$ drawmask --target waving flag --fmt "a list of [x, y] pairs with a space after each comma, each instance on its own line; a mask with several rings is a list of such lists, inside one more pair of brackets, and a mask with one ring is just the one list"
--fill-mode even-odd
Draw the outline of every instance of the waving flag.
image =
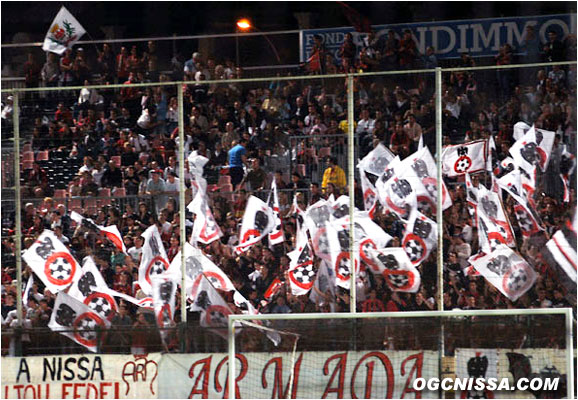
[[548, 164], [555, 137], [555, 132], [536, 129], [533, 126], [524, 136], [519, 139], [510, 147], [509, 151], [516, 164], [523, 169], [529, 174], [533, 172], [533, 168], [537, 166], [544, 172]]
[[[152, 282], [152, 294], [153, 304], [157, 325], [161, 329], [175, 326], [174, 317], [176, 298], [177, 282], [170, 278], [164, 277], [161, 275], [156, 275], [151, 278]], [[166, 336], [166, 331], [161, 331], [161, 336]]]
[[297, 237], [296, 249], [293, 251], [286, 254], [290, 259], [290, 263], [288, 273], [292, 294], [297, 296], [306, 294], [312, 288], [315, 278], [316, 272], [313, 265], [313, 252], [308, 240], [307, 236], [304, 232]]
[[190, 243], [195, 246], [198, 241], [204, 244], [209, 244], [223, 236], [223, 234], [215, 219], [207, 201], [206, 193], [202, 187], [200, 187], [193, 200], [188, 206], [187, 209], [196, 215], [191, 236]]
[[473, 226], [477, 228], [477, 222], [478, 218], [477, 214], [478, 200], [478, 188], [473, 185], [470, 175], [467, 173], [465, 174], [466, 192], [466, 199], [468, 207], [468, 211], [471, 218]]
[[511, 247], [515, 247], [516, 243], [514, 235], [508, 219], [504, 211], [502, 202], [498, 194], [492, 191], [487, 190], [484, 186], [480, 184], [478, 190], [478, 236], [484, 252], [489, 253], [499, 242]]
[[370, 254], [378, 268], [379, 273], [383, 274], [385, 280], [387, 284], [392, 291], [409, 292], [414, 293], [418, 291], [421, 283], [421, 277], [419, 272], [413, 264], [405, 250], [402, 248], [384, 248], [382, 249], [370, 250]]
[[314, 289], [310, 293], [309, 299], [315, 304], [321, 307], [325, 305], [329, 299], [330, 304], [335, 298], [336, 289], [334, 272], [330, 264], [324, 260], [320, 264], [314, 284]]
[[560, 177], [563, 183], [564, 188], [563, 201], [566, 203], [570, 202], [570, 182], [569, 178], [574, 172], [576, 168], [576, 163], [575, 156], [568, 151], [568, 146], [564, 144], [563, 150], [561, 155], [560, 168]]
[[427, 259], [430, 254], [437, 246], [437, 224], [417, 210], [413, 210], [406, 226], [406, 231], [402, 241], [402, 246], [409, 257], [410, 261], [415, 265], [419, 264], [423, 261]]
[[273, 179], [271, 185], [271, 192], [270, 197], [268, 203], [273, 212], [274, 220], [274, 229], [270, 232], [268, 237], [270, 246], [278, 244], [283, 243], [284, 237], [282, 226], [282, 222], [279, 214], [280, 210], [277, 186], [275, 179]]
[[122, 252], [126, 254], [126, 248], [124, 242], [120, 233], [116, 225], [112, 225], [107, 227], [96, 225], [92, 219], [83, 217], [82, 215], [74, 211], [73, 210], [70, 214], [71, 219], [88, 230], [93, 232], [97, 234], [102, 234], [114, 244], [117, 249]]
[[55, 294], [71, 285], [75, 280], [79, 279], [81, 273], [81, 269], [79, 265], [67, 248], [56, 236], [51, 230], [44, 230], [37, 240], [23, 253], [22, 257], [34, 272], [51, 292]]
[[477, 172], [483, 171], [486, 169], [487, 157], [487, 141], [485, 140], [476, 141], [457, 145], [446, 146], [442, 154], [442, 171], [444, 175], [451, 177], [459, 176], [465, 174], [466, 172], [471, 174]]
[[259, 242], [264, 237], [274, 230], [275, 226], [275, 219], [272, 210], [265, 202], [254, 196], [250, 196], [247, 203], [241, 227], [239, 238], [239, 244], [235, 249], [237, 253], [243, 253], [248, 250], [248, 248]]
[[363, 168], [359, 168], [359, 172], [360, 174], [362, 191], [363, 193], [364, 209], [369, 212], [370, 217], [373, 218], [377, 204], [377, 191], [375, 187], [371, 182], [367, 176], [366, 172]]
[[102, 317], [108, 320], [112, 319], [118, 310], [118, 306], [112, 295], [107, 292], [108, 287], [92, 257], [88, 256], [84, 260], [81, 277], [73, 283], [68, 291], [69, 295], [87, 305], [90, 309], [98, 314]]
[[575, 284], [577, 280], [577, 235], [574, 227], [569, 223], [562, 229], [557, 231], [547, 243], [546, 246], [547, 251], [544, 255], [550, 265], [556, 265], [565, 272]]
[[332, 209], [330, 203], [324, 200], [320, 200], [308, 208], [305, 213], [304, 223], [311, 236], [313, 248], [316, 256], [329, 261], [331, 260], [331, 251], [329, 247], [330, 233], [333, 232], [332, 228], [328, 226], [330, 222]]
[[200, 325], [209, 328], [215, 328], [220, 329], [216, 332], [226, 335], [226, 331], [228, 324], [228, 316], [233, 313], [227, 303], [210, 283], [206, 278], [202, 277], [199, 285], [198, 292], [191, 306], [191, 311], [200, 312]]
[[52, 23], [45, 37], [42, 50], [52, 52], [61, 55], [68, 49], [70, 49], [86, 32], [82, 26], [66, 8], [62, 6]]
[[[428, 204], [435, 214], [437, 207], [437, 195], [438, 191], [437, 172], [437, 166], [435, 160], [427, 147], [423, 147], [402, 161], [401, 175], [402, 177], [418, 179], [422, 185], [413, 184], [417, 191], [417, 196], [418, 202]], [[445, 210], [452, 206], [452, 201], [444, 181], [442, 181], [442, 209]], [[426, 189], [425, 193], [421, 187]]]
[[[227, 291], [235, 290], [234, 285], [225, 273], [206, 256], [202, 252], [200, 249], [194, 247], [187, 242], [185, 245], [185, 256], [186, 290], [190, 298], [195, 298], [201, 281], [202, 277], [208, 279], [213, 286], [220, 290]], [[170, 269], [176, 271], [181, 271], [181, 253], [179, 251], [171, 263]]]
[[[403, 167], [397, 156], [387, 167], [384, 173], [380, 176], [376, 182], [376, 188], [378, 193], [378, 197], [385, 209], [394, 213], [402, 219], [406, 219], [409, 214], [408, 208], [410, 210], [417, 207], [417, 194], [413, 182], [401, 176]], [[421, 192], [426, 192], [425, 187]]]
[[[152, 282], [151, 278], [156, 275], [161, 275], [166, 273], [169, 268], [168, 258], [157, 227], [156, 225], [152, 225], [141, 235], [144, 239], [144, 243], [142, 247], [142, 255], [139, 270], [139, 284], [142, 290], [146, 294], [152, 294]], [[177, 274], [178, 274], [178, 271], [170, 270]]]
[[92, 352], [96, 352], [98, 343], [98, 330], [106, 329], [110, 326], [110, 322], [93, 311], [86, 305], [64, 292], [59, 292], [57, 296], [51, 317], [48, 325], [51, 330], [60, 332], [86, 348]]
[[[387, 233], [378, 225], [370, 219], [368, 212], [364, 212], [356, 211], [354, 227], [354, 233], [355, 241], [359, 249], [359, 254], [362, 261], [374, 271], [376, 271], [377, 267], [374, 263], [374, 259], [370, 256], [369, 251], [384, 247], [388, 244], [392, 237]], [[347, 229], [347, 233], [349, 233], [349, 229]]]
[[375, 148], [366, 155], [363, 159], [359, 161], [357, 167], [376, 176], [381, 176], [385, 171], [389, 163], [394, 160], [395, 156], [387, 147], [380, 143]]
[[533, 286], [536, 279], [536, 274], [532, 267], [519, 255], [505, 245], [499, 245], [493, 252], [489, 254], [472, 261], [473, 267], [490, 283], [503, 294], [514, 302]]

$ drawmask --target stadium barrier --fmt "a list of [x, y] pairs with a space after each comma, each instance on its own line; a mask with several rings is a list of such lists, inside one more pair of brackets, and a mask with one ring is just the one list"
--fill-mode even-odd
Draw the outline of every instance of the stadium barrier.
[[[74, 352], [23, 357], [3, 357], [1, 398], [312, 398], [332, 397], [341, 398], [462, 398], [478, 394], [498, 398], [527, 397], [572, 398], [573, 382], [572, 309], [540, 310], [525, 310], [428, 312], [351, 314], [231, 316], [228, 332], [223, 328], [221, 343], [228, 337], [229, 349], [200, 348], [193, 352], [176, 353], [157, 350], [143, 354], [78, 354]], [[512, 386], [524, 379], [559, 379], [556, 391], [479, 391], [459, 388], [447, 391], [413, 389], [416, 379], [470, 378], [472, 377], [506, 379]], [[227, 363], [233, 353], [237, 362]]]

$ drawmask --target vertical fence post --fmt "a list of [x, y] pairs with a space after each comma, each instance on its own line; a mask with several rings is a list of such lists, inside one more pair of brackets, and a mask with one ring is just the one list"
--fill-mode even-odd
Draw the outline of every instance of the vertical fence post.
[[[186, 281], [185, 244], [186, 243], [185, 194], [186, 190], [184, 160], [185, 153], [184, 116], [183, 89], [182, 85], [177, 83], [178, 116], [179, 136], [178, 156], [179, 170], [179, 213], [180, 235], [181, 265], [181, 323], [186, 324], [187, 320], [186, 303], [187, 296], [185, 283]], [[187, 336], [185, 334], [183, 338]]]
[[575, 376], [574, 367], [573, 344], [573, 329], [575, 325], [573, 323], [573, 319], [572, 308], [566, 308], [565, 318], [566, 334], [566, 370], [567, 382], [567, 399], [573, 399], [574, 393]]
[[442, 69], [438, 66], [435, 71], [436, 115], [436, 150], [437, 172], [437, 211], [436, 216], [438, 231], [438, 255], [437, 259], [438, 269], [438, 310], [444, 311], [443, 296], [444, 289], [443, 274], [443, 212], [442, 208], [443, 202], [443, 190], [442, 167], [442, 147], [443, 143], [442, 120]]
[[19, 117], [20, 119], [19, 101], [20, 93], [16, 90], [13, 94], [13, 129], [14, 167], [14, 182], [15, 204], [15, 245], [17, 288], [17, 309], [18, 327], [22, 326], [23, 318], [22, 291], [22, 262], [21, 258], [22, 248], [21, 204], [20, 177], [20, 130]]
[[228, 382], [229, 394], [228, 398], [233, 399], [235, 398], [235, 363], [236, 359], [235, 340], [235, 320], [231, 317], [234, 315], [230, 314], [228, 320]]
[[348, 135], [348, 169], [349, 205], [350, 223], [349, 230], [349, 234], [350, 249], [349, 254], [350, 258], [349, 262], [350, 268], [350, 313], [356, 313], [356, 287], [355, 248], [354, 225], [355, 195], [354, 184], [354, 152], [355, 148], [354, 135], [355, 124], [354, 117], [354, 79], [353, 75], [348, 75], [347, 80], [347, 89]]

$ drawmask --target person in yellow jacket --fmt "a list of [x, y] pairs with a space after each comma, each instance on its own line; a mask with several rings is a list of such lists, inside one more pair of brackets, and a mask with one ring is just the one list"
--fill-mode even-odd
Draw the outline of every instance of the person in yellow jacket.
[[328, 159], [328, 166], [323, 175], [322, 184], [322, 188], [325, 193], [328, 184], [330, 183], [334, 184], [339, 191], [343, 191], [347, 184], [346, 177], [345, 173], [343, 169], [337, 165], [337, 160], [334, 156]]

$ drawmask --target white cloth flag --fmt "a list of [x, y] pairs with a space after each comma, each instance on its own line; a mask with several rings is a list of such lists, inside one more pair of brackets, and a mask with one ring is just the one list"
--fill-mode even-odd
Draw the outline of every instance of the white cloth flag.
[[[354, 232], [355, 242], [359, 249], [359, 254], [362, 261], [374, 271], [376, 271], [377, 267], [374, 263], [373, 259], [368, 252], [373, 249], [382, 248], [386, 246], [392, 238], [389, 234], [384, 231], [381, 227], [370, 219], [368, 212], [364, 212], [356, 211], [354, 227]], [[347, 233], [349, 234], [349, 229], [347, 229]]]
[[77, 223], [77, 224], [82, 226], [97, 233], [101, 233], [106, 237], [121, 251], [126, 254], [126, 248], [120, 232], [115, 224], [107, 227], [96, 225], [92, 219], [86, 218], [80, 214], [74, 211], [73, 210], [70, 214], [71, 219]]
[[[309, 299], [314, 303], [321, 307], [328, 303], [333, 305], [335, 298], [336, 289], [334, 272], [330, 265], [327, 261], [323, 260], [320, 264], [314, 284], [314, 287], [310, 294]], [[331, 312], [335, 311], [333, 308]]]
[[90, 309], [98, 314], [102, 317], [111, 320], [119, 309], [113, 295], [107, 292], [108, 287], [92, 258], [89, 256], [84, 259], [82, 270], [82, 274], [79, 279], [74, 282], [68, 291], [69, 295], [87, 305]]
[[191, 306], [191, 311], [197, 312], [201, 312], [200, 325], [204, 327], [215, 328], [227, 328], [228, 320], [228, 315], [232, 314], [232, 312], [228, 305], [217, 291], [206, 278], [202, 277], [199, 285], [198, 292]]
[[[175, 325], [174, 319], [174, 315], [176, 300], [176, 292], [178, 284], [177, 282], [170, 278], [164, 277], [161, 275], [156, 275], [151, 278], [152, 282], [152, 294], [153, 304], [157, 325], [160, 328], [167, 328]], [[165, 336], [166, 332], [161, 330], [161, 334]]]
[[392, 291], [409, 292], [414, 293], [418, 291], [421, 283], [421, 277], [419, 272], [412, 262], [404, 249], [400, 247], [395, 248], [387, 248], [372, 250], [368, 251], [379, 269], [375, 272], [383, 275], [387, 284]]
[[[202, 252], [200, 249], [194, 247], [188, 243], [185, 243], [185, 275], [186, 293], [188, 293], [190, 298], [195, 298], [199, 284], [203, 275], [217, 288], [224, 291], [230, 291], [235, 290], [234, 285], [225, 273], [206, 256]], [[179, 251], [171, 263], [170, 268], [171, 271], [181, 271], [181, 252]]]
[[[415, 180], [411, 182], [402, 177], [403, 169], [400, 159], [397, 156], [387, 167], [384, 173], [380, 176], [376, 182], [376, 187], [379, 199], [385, 209], [398, 215], [400, 218], [406, 220], [409, 214], [407, 207], [411, 210], [417, 207], [417, 194], [416, 189], [411, 183], [415, 184]], [[422, 193], [427, 192], [425, 188], [421, 185]]]
[[513, 129], [513, 137], [515, 141], [516, 141], [523, 137], [531, 128], [532, 127], [524, 122], [521, 121], [514, 124]]
[[142, 247], [142, 252], [141, 261], [139, 267], [138, 281], [142, 291], [149, 296], [152, 292], [152, 285], [151, 276], [160, 275], [168, 273], [179, 275], [181, 271], [175, 270], [168, 272], [169, 268], [168, 258], [158, 230], [157, 225], [152, 225], [141, 235], [144, 239], [144, 243]]
[[98, 340], [98, 329], [106, 329], [110, 326], [110, 322], [93, 311], [86, 305], [64, 292], [61, 292], [57, 295], [51, 318], [48, 325], [51, 330], [57, 331], [73, 340], [93, 352], [97, 352]]
[[533, 126], [524, 136], [519, 139], [510, 147], [509, 151], [516, 165], [523, 169], [529, 174], [533, 173], [533, 168], [537, 166], [544, 172], [547, 167], [554, 142], [555, 136], [555, 132], [536, 129]]
[[460, 176], [467, 172], [471, 174], [477, 172], [484, 171], [486, 167], [488, 149], [487, 148], [487, 140], [476, 141], [457, 145], [446, 146], [442, 154], [442, 171], [444, 175], [451, 177]]
[[[499, 195], [492, 191], [487, 190], [481, 183], [478, 188], [478, 205], [477, 209], [478, 217], [478, 234], [480, 242], [485, 252], [489, 253], [494, 246], [499, 242], [511, 247], [515, 247], [516, 243], [513, 231], [505, 213], [502, 202]], [[485, 244], [482, 242], [487, 239], [490, 242]]]
[[254, 196], [250, 196], [247, 203], [241, 227], [239, 238], [239, 244], [235, 249], [237, 253], [243, 253], [271, 232], [275, 226], [275, 219], [272, 210], [265, 202]]
[[204, 244], [209, 244], [216, 240], [220, 239], [223, 235], [222, 231], [218, 225], [208, 204], [206, 193], [201, 186], [189, 206], [188, 205], [187, 209], [196, 215], [191, 236], [190, 243], [195, 246], [198, 241]]
[[269, 233], [268, 237], [270, 246], [278, 244], [283, 243], [284, 239], [284, 235], [282, 227], [282, 222], [280, 216], [280, 208], [278, 195], [277, 186], [275, 179], [273, 179], [271, 185], [271, 191], [270, 197], [268, 203], [273, 212], [274, 220], [275, 221], [273, 230]]
[[52, 52], [61, 55], [68, 49], [70, 49], [86, 32], [82, 26], [68, 10], [63, 5], [52, 23], [45, 37], [42, 50]]
[[[404, 177], [412, 182], [410, 179], [417, 179], [422, 184], [412, 183], [412, 186], [416, 188], [417, 194], [418, 202], [423, 203], [429, 203], [434, 213], [437, 211], [437, 194], [438, 190], [437, 173], [437, 167], [436, 162], [431, 153], [426, 146], [404, 159], [401, 163], [401, 177]], [[452, 200], [444, 182], [442, 181], [442, 209], [445, 210], [452, 206]], [[425, 193], [422, 189], [426, 189]]]
[[357, 167], [362, 169], [377, 176], [381, 176], [384, 172], [389, 163], [395, 158], [394, 154], [386, 147], [380, 143], [370, 152], [358, 163]]
[[410, 216], [402, 242], [402, 246], [412, 263], [416, 265], [427, 259], [430, 254], [437, 246], [437, 224], [435, 222], [416, 210], [413, 210]]
[[[307, 208], [305, 213], [304, 222], [305, 227], [309, 232], [312, 239], [313, 250], [314, 250], [316, 256], [328, 261], [331, 261], [331, 251], [329, 247], [328, 225], [330, 224], [332, 209], [330, 203], [325, 200], [320, 200]], [[333, 232], [330, 227], [329, 232]]]
[[360, 167], [359, 170], [363, 195], [364, 209], [369, 212], [371, 219], [373, 217], [377, 203], [377, 191], [375, 187], [368, 178], [364, 169]]
[[75, 280], [79, 279], [81, 272], [81, 267], [71, 254], [67, 248], [56, 236], [51, 230], [44, 230], [43, 232], [30, 248], [23, 253], [22, 257], [34, 272], [51, 292], [55, 294], [71, 285]]
[[577, 280], [577, 267], [576, 232], [566, 227], [565, 228], [556, 232], [546, 244], [549, 254], [560, 267], [575, 284]]
[[290, 260], [288, 272], [289, 281], [293, 295], [297, 296], [306, 294], [312, 288], [316, 273], [313, 264], [313, 253], [306, 234], [303, 230], [297, 238], [295, 250], [286, 254]]
[[536, 279], [536, 274], [532, 267], [520, 256], [508, 247], [500, 244], [493, 252], [489, 254], [472, 261], [473, 267], [490, 283], [503, 294], [514, 302], [533, 286]]

